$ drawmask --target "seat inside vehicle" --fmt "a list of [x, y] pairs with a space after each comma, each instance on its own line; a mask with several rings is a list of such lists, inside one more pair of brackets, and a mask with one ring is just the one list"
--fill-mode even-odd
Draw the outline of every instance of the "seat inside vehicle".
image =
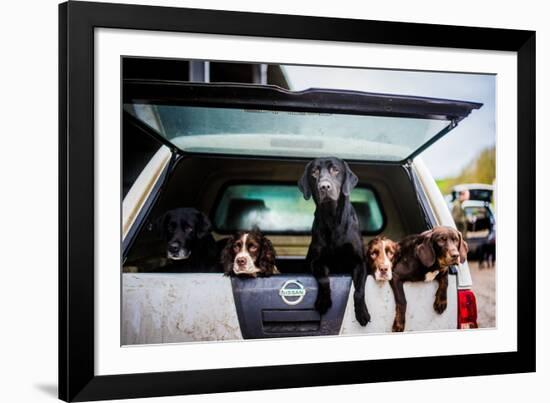
[[[168, 210], [181, 207], [194, 207], [207, 215], [212, 223], [214, 239], [221, 240], [240, 230], [250, 230], [254, 224], [272, 241], [278, 256], [277, 267], [283, 273], [308, 273], [304, 261], [311, 238], [311, 224], [313, 220], [314, 200], [304, 200], [297, 187], [297, 183], [310, 159], [266, 158], [239, 156], [219, 156], [200, 154], [188, 154], [182, 156], [174, 165], [168, 177], [127, 255], [127, 262], [135, 261], [141, 257], [160, 252], [158, 235], [151, 231], [151, 222]], [[350, 198], [360, 220], [364, 243], [381, 234], [393, 239], [398, 240], [408, 234], [426, 230], [426, 223], [416, 195], [415, 186], [406, 168], [398, 163], [377, 163], [348, 161], [350, 168], [360, 179]], [[150, 271], [162, 272], [162, 267]]]

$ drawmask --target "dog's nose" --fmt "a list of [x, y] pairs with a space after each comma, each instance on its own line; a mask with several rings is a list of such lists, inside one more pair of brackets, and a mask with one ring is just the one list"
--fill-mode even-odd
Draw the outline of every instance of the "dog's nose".
[[246, 258], [244, 257], [240, 257], [236, 259], [236, 262], [238, 266], [244, 266], [246, 263]]
[[386, 267], [380, 267], [379, 269], [382, 274], [386, 274], [388, 272], [388, 268]]
[[180, 246], [179, 242], [173, 242], [168, 245], [168, 251], [172, 253], [177, 253], [179, 251], [180, 247]]
[[454, 259], [458, 259], [460, 255], [459, 254], [458, 252], [453, 252], [452, 251], [451, 256]]
[[331, 186], [329, 182], [328, 181], [324, 181], [319, 183], [319, 189], [323, 191], [329, 191], [331, 188]]

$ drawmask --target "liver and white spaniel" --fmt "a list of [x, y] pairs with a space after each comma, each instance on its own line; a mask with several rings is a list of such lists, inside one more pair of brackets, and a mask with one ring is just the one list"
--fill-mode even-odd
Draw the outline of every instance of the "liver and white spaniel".
[[275, 264], [276, 253], [270, 240], [266, 237], [256, 228], [249, 232], [239, 232], [227, 240], [227, 243], [221, 254], [221, 261], [225, 275], [233, 275], [257, 277], [258, 276], [269, 276], [280, 273]]
[[392, 274], [394, 263], [398, 256], [399, 248], [399, 244], [384, 236], [378, 236], [373, 239], [367, 244], [366, 255], [367, 266], [369, 270], [369, 274], [373, 274], [375, 281], [390, 281], [392, 278]]

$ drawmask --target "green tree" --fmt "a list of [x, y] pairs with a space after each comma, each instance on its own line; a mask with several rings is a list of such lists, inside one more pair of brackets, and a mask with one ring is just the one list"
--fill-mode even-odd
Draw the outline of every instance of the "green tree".
[[496, 150], [494, 146], [482, 151], [455, 177], [438, 180], [437, 183], [443, 194], [449, 193], [452, 187], [461, 183], [478, 183], [493, 184], [496, 174]]

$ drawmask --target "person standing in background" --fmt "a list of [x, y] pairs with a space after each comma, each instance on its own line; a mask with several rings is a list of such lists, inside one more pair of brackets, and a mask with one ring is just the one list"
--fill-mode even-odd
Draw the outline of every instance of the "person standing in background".
[[458, 198], [453, 202], [452, 211], [452, 215], [455, 222], [457, 228], [461, 233], [464, 239], [466, 239], [467, 225], [467, 218], [464, 210], [462, 206], [463, 202], [469, 199], [469, 190], [463, 190], [458, 193]]

